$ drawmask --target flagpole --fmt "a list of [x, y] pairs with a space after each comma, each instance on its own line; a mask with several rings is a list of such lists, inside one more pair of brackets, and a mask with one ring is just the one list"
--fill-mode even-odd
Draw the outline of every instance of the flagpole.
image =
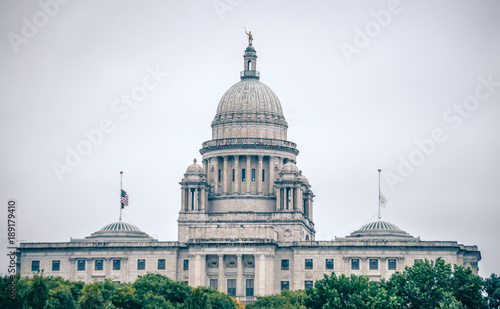
[[378, 169], [379, 177], [379, 194], [378, 211], [378, 218], [380, 221], [381, 217], [381, 199], [380, 182], [380, 177], [381, 169]]
[[123, 210], [122, 203], [122, 179], [123, 171], [120, 171], [120, 212], [119, 221], [123, 220], [122, 219], [122, 208]]

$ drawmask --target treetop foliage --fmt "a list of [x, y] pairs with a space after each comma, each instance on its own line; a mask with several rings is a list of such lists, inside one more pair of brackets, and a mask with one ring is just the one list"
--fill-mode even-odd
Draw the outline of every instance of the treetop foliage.
[[[339, 308], [346, 309], [432, 309], [436, 308], [459, 309], [500, 309], [500, 277], [494, 274], [484, 280], [473, 274], [471, 270], [461, 266], [446, 264], [441, 258], [434, 261], [425, 260], [394, 274], [389, 280], [371, 281], [366, 277], [353, 275], [349, 277], [332, 273], [315, 282], [314, 286], [306, 290], [291, 291], [285, 290], [280, 294], [262, 297], [247, 305], [246, 309], [282, 309], [317, 309]], [[143, 308], [186, 309], [241, 309], [246, 307], [224, 293], [208, 287], [192, 287], [159, 274], [145, 274], [132, 283], [114, 283], [109, 280], [91, 283], [75, 282], [58, 277], [50, 277], [39, 273], [31, 278], [16, 276], [15, 285], [17, 293], [15, 300], [9, 299], [11, 278], [7, 276], [0, 278], [0, 308], [64, 309], [71, 308], [112, 308], [135, 309]]]

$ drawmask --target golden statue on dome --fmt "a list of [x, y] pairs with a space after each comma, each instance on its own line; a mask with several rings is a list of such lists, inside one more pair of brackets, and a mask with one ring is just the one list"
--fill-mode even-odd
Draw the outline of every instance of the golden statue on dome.
[[252, 31], [248, 31], [248, 33], [245, 26], [245, 32], [248, 36], [249, 46], [252, 46], [253, 36], [251, 32]]

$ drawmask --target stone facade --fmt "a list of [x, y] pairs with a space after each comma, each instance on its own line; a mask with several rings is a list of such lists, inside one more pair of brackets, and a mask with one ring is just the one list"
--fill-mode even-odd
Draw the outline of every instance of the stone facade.
[[168, 242], [155, 240], [132, 225], [121, 221], [110, 224], [84, 239], [74, 239], [65, 243], [22, 243], [19, 249], [19, 268], [21, 275], [31, 275], [42, 268], [45, 274], [89, 282], [108, 278], [117, 282], [130, 282], [149, 272], [160, 273], [193, 286], [211, 286], [246, 301], [252, 301], [254, 297], [278, 293], [283, 289], [305, 289], [328, 273], [365, 275], [374, 280], [386, 278], [419, 260], [443, 258], [447, 262], [470, 267], [477, 275], [480, 253], [476, 246], [466, 246], [450, 241], [423, 241], [410, 235], [391, 223], [379, 220], [367, 224], [350, 235], [330, 241], [316, 241], [313, 218], [314, 196], [309, 181], [297, 167], [297, 145], [287, 140], [287, 124], [278, 98], [270, 88], [259, 81], [260, 75], [256, 70], [257, 56], [254, 48], [248, 45], [244, 54], [244, 70], [240, 73], [241, 81], [230, 88], [222, 97], [212, 124], [212, 140], [202, 143], [202, 165], [194, 161], [187, 169], [181, 182], [181, 201], [178, 222], [178, 242]]

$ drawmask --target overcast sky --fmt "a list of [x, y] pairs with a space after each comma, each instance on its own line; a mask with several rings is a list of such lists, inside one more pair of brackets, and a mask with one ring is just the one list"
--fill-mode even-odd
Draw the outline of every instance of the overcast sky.
[[180, 179], [193, 158], [200, 158], [201, 143], [212, 138], [210, 125], [221, 97], [238, 79], [247, 40], [243, 27], [253, 32], [261, 80], [279, 96], [289, 125], [288, 138], [299, 147], [298, 166], [308, 178], [316, 195], [314, 215], [318, 240], [329, 240], [352, 232], [363, 224], [376, 219], [378, 200], [378, 168], [382, 169], [381, 190], [389, 201], [381, 217], [425, 241], [443, 240], [478, 246], [481, 252], [480, 275], [500, 274], [500, 161], [500, 1], [264, 1], [232, 0], [184, 1], [0, 1], [0, 183], [2, 254], [0, 273], [6, 269], [6, 212], [8, 198], [17, 198], [18, 239], [31, 242], [58, 242], [84, 237], [119, 218], [120, 169], [124, 171], [123, 185], [131, 198], [124, 219], [161, 240], [177, 240], [177, 217], [180, 206]]

